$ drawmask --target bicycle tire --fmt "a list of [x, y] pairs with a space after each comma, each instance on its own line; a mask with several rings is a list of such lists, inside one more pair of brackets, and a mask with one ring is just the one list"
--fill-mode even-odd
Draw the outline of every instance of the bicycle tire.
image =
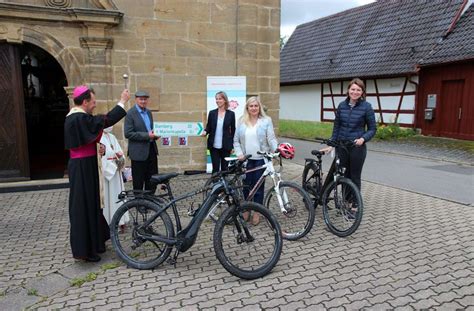
[[279, 223], [282, 230], [282, 238], [289, 240], [297, 240], [308, 234], [314, 225], [315, 217], [315, 209], [308, 195], [301, 186], [293, 182], [284, 181], [279, 184], [279, 190], [286, 212], [282, 212], [278, 198], [276, 194], [275, 187], [272, 187], [265, 196], [264, 202], [264, 206], [271, 211]]
[[[233, 206], [225, 210], [217, 222], [214, 231], [213, 238], [214, 250], [219, 261], [226, 270], [233, 275], [243, 279], [255, 279], [260, 278], [270, 273], [277, 263], [281, 255], [283, 242], [282, 238], [281, 229], [276, 219], [269, 210], [259, 204], [252, 202], [245, 202], [237, 206]], [[242, 214], [246, 212], [260, 213], [260, 223], [254, 226], [244, 220]], [[244, 230], [249, 230], [247, 235]], [[238, 232], [243, 229], [243, 233]], [[255, 264], [250, 262], [255, 260]], [[230, 225], [226, 224], [231, 221]]]
[[342, 237], [347, 237], [357, 230], [362, 220], [363, 212], [363, 201], [359, 189], [350, 179], [341, 177], [336, 180], [331, 182], [323, 194], [322, 202], [323, 210], [323, 217], [328, 229], [337, 236]]
[[302, 186], [305, 191], [310, 195], [319, 200], [321, 193], [320, 193], [322, 185], [321, 177], [319, 173], [320, 170], [317, 165], [313, 162], [309, 162], [309, 163], [305, 165], [302, 176]]
[[[118, 257], [130, 267], [142, 270], [145, 269], [151, 269], [163, 263], [168, 257], [173, 247], [156, 241], [140, 239], [136, 234], [137, 227], [143, 223], [153, 215], [159, 211], [160, 206], [156, 203], [146, 200], [140, 199], [136, 199], [127, 202], [120, 206], [113, 216], [110, 226], [111, 239], [112, 245]], [[150, 233], [156, 234], [158, 233], [169, 238], [175, 238], [174, 227], [168, 214], [164, 210], [152, 224], [144, 230]]]

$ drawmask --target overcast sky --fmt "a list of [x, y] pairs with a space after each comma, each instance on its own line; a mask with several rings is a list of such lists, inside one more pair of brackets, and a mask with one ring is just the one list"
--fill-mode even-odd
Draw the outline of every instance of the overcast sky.
[[[296, 27], [297, 25], [337, 13], [352, 8], [374, 2], [376, 0], [281, 0], [281, 36], [289, 38], [289, 37]], [[473, 0], [469, 0], [467, 6], [473, 2]]]

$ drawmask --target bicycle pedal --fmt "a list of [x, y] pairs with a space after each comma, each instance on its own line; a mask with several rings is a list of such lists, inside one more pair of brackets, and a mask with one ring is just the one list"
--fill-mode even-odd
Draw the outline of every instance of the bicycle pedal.
[[174, 258], [168, 258], [167, 262], [169, 263], [167, 264], [174, 265], [172, 266], [176, 267], [176, 262], [178, 261]]

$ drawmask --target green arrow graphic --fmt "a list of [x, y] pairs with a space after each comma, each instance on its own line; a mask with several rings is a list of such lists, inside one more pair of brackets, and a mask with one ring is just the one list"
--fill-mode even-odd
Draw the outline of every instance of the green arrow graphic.
[[198, 126], [198, 130], [197, 135], [201, 135], [202, 131], [203, 131], [203, 127], [201, 122], [198, 122], [197, 124]]

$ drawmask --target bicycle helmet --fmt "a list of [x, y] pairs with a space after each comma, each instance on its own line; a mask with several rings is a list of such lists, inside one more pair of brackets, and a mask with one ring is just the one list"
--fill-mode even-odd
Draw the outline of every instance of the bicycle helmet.
[[295, 154], [295, 148], [289, 143], [282, 143], [280, 144], [279, 144], [277, 149], [281, 156], [286, 159], [293, 159]]

